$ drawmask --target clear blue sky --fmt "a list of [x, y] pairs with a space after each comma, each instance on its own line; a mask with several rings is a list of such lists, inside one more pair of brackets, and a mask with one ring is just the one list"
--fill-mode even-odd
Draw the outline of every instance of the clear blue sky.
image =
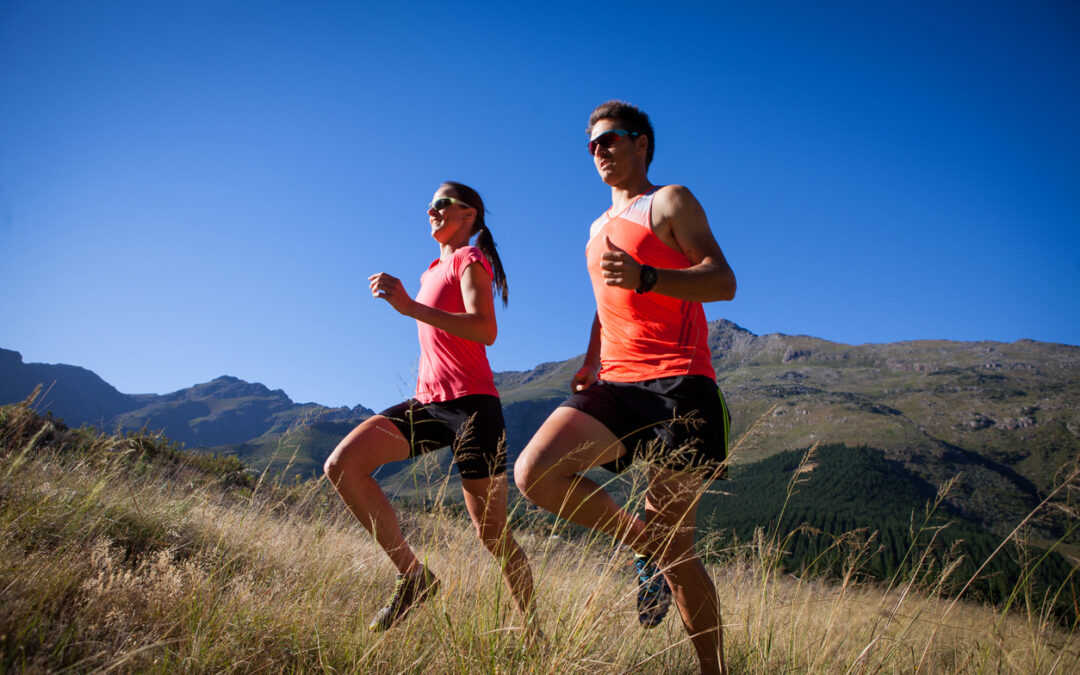
[[588, 223], [611, 203], [583, 147], [588, 112], [609, 97], [629, 100], [649, 112], [658, 132], [652, 182], [686, 184], [700, 199], [739, 282], [736, 300], [706, 306], [709, 319], [728, 318], [756, 333], [801, 333], [852, 344], [931, 338], [1010, 341], [1027, 338], [1080, 345], [1080, 4], [1073, 1], [867, 3], [571, 3], [149, 2], [0, 0], [0, 347], [19, 350], [28, 362], [67, 363], [89, 367], [125, 393], [166, 393], [226, 374], [284, 389], [294, 400], [382, 408], [412, 393], [418, 354], [415, 324], [368, 294], [366, 276], [379, 270], [396, 274], [414, 294], [421, 271], [437, 254], [423, 208], [442, 179], [461, 180], [480, 190], [509, 275], [511, 307], [499, 311], [500, 337], [488, 354], [495, 370], [520, 370], [583, 353], [594, 306], [583, 263]]

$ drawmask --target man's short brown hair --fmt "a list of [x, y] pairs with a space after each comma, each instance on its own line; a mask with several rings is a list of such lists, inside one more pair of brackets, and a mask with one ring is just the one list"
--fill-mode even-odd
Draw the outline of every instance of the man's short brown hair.
[[590, 115], [587, 133], [591, 134], [592, 128], [600, 119], [612, 119], [617, 121], [624, 130], [648, 137], [649, 141], [646, 158], [647, 168], [651, 163], [655, 148], [655, 136], [653, 127], [649, 119], [648, 115], [632, 104], [617, 100], [610, 100], [599, 105]]

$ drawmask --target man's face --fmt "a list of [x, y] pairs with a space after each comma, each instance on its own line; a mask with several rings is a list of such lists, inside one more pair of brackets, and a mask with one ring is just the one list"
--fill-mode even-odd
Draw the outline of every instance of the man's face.
[[617, 185], [633, 175], [639, 160], [638, 155], [637, 138], [627, 133], [613, 140], [609, 137], [601, 138], [606, 132], [617, 129], [621, 129], [621, 123], [614, 119], [601, 119], [594, 124], [591, 131], [590, 139], [609, 140], [609, 143], [597, 143], [593, 152], [593, 161], [602, 180], [609, 185]]

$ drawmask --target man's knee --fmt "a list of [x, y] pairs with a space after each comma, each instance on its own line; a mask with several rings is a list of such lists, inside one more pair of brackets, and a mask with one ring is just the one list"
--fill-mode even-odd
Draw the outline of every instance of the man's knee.
[[331, 454], [324, 463], [323, 468], [324, 473], [331, 482], [336, 484], [344, 472], [344, 464], [341, 451], [339, 452], [340, 448], [336, 448]]
[[528, 451], [528, 447], [516, 461], [514, 467], [514, 481], [520, 492], [528, 499], [532, 500], [542, 488], [543, 478], [544, 473]]

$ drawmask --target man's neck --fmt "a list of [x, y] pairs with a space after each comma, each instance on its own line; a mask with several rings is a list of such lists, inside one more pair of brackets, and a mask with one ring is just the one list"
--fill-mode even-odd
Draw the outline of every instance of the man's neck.
[[611, 186], [612, 206], [615, 211], [621, 210], [623, 208], [639, 196], [646, 193], [654, 187], [650, 182], [646, 176], [643, 175], [638, 178], [616, 185]]

